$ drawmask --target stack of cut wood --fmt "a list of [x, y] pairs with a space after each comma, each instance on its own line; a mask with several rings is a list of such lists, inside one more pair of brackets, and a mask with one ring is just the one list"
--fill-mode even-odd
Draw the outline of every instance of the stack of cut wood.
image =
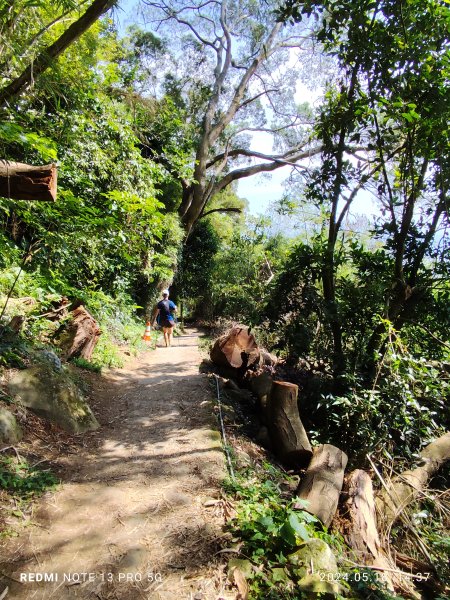
[[[298, 401], [298, 386], [284, 381], [275, 381], [267, 370], [262, 368], [261, 353], [254, 338], [244, 326], [237, 326], [219, 339], [213, 347], [211, 358], [217, 364], [247, 371], [246, 380], [253, 393], [259, 398], [262, 422], [267, 426], [273, 451], [284, 464], [295, 469], [307, 468], [295, 492], [302, 501], [296, 506], [314, 515], [326, 526], [330, 526], [334, 519], [341, 501], [339, 525], [360, 566], [365, 565], [383, 574], [383, 580], [391, 590], [399, 590], [414, 598], [419, 597], [411, 578], [405, 578], [400, 569], [407, 568], [411, 573], [425, 571], [435, 575], [435, 570], [431, 564], [399, 555], [395, 556], [395, 562], [383, 552], [376, 516], [389, 521], [388, 528], [400, 517], [406, 506], [417, 499], [428, 481], [450, 457], [450, 432], [431, 443], [420, 454], [421, 463], [417, 468], [403, 472], [388, 483], [384, 482], [380, 492], [374, 493], [369, 472], [357, 469], [344, 478], [348, 457], [342, 450], [328, 443], [312, 448], [301, 420]], [[438, 578], [432, 577], [427, 584], [428, 588], [434, 594], [442, 592]]]

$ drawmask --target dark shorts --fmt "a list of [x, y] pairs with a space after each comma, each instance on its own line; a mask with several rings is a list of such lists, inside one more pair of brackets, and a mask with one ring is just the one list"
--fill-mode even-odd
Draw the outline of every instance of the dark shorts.
[[170, 328], [174, 327], [175, 324], [173, 319], [163, 319], [161, 323], [161, 327], [166, 328]]

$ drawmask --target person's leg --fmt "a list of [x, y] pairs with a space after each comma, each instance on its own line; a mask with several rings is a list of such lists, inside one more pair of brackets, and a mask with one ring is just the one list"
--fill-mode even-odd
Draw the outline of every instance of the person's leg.
[[163, 332], [165, 344], [165, 345], [167, 348], [170, 344], [169, 336], [169, 332], [168, 328], [164, 327], [163, 328]]
[[168, 328], [168, 334], [169, 346], [171, 346], [171, 343], [173, 334], [174, 326], [170, 326], [172, 327]]

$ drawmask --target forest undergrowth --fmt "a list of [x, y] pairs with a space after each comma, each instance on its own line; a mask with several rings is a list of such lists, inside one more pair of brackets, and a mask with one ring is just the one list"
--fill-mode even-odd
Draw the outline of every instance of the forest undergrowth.
[[[229, 477], [224, 483], [224, 490], [227, 500], [227, 529], [230, 535], [229, 548], [237, 555], [228, 562], [229, 575], [243, 595], [256, 600], [266, 598], [293, 600], [306, 597], [365, 598], [391, 599], [395, 597], [411, 597], [411, 593], [421, 594], [426, 598], [444, 599], [450, 580], [448, 566], [450, 503], [447, 477], [441, 473], [422, 490], [417, 500], [402, 511], [401, 519], [395, 525], [380, 518], [381, 546], [388, 557], [409, 557], [417, 561], [414, 572], [398, 568], [394, 591], [385, 571], [365, 566], [346, 542], [343, 534], [346, 530], [346, 510], [339, 510], [329, 528], [307, 511], [307, 503], [296, 496], [297, 488], [306, 471], [299, 469], [288, 470], [275, 457], [266, 439], [261, 440], [260, 423], [256, 399], [251, 403], [240, 400], [233, 394], [227, 394], [226, 380], [222, 380], [221, 389], [222, 409], [227, 441], [226, 451], [231, 458]], [[373, 477], [375, 489], [379, 489], [410, 464], [378, 454], [371, 457], [367, 455], [362, 465], [353, 459], [353, 467], [372, 465], [369, 469]], [[337, 558], [336, 566], [330, 571], [330, 563], [318, 561], [312, 572], [297, 557], [296, 552], [312, 540], [321, 540], [329, 546]], [[304, 578], [308, 572], [316, 575], [309, 580]], [[211, 368], [206, 361], [203, 368], [206, 372]], [[411, 583], [415, 584], [416, 591], [412, 593]], [[423, 570], [417, 575], [417, 565]]]

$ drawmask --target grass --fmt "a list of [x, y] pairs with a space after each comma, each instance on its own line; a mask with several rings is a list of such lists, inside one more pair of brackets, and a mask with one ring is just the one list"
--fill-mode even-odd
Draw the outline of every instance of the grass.
[[89, 361], [81, 357], [77, 357], [72, 360], [72, 361], [77, 367], [86, 370], [97, 373], [101, 373], [102, 367], [101, 365], [95, 362], [91, 361]]
[[8, 492], [11, 497], [21, 500], [30, 500], [41, 495], [48, 490], [55, 488], [59, 481], [55, 475], [50, 470], [37, 468], [37, 465], [30, 465], [26, 459], [18, 455], [14, 457], [0, 456], [0, 489]]
[[199, 336], [198, 341], [198, 345], [199, 349], [202, 354], [207, 354], [208, 356], [212, 346], [212, 344], [214, 340], [211, 336], [205, 335], [201, 336]]

